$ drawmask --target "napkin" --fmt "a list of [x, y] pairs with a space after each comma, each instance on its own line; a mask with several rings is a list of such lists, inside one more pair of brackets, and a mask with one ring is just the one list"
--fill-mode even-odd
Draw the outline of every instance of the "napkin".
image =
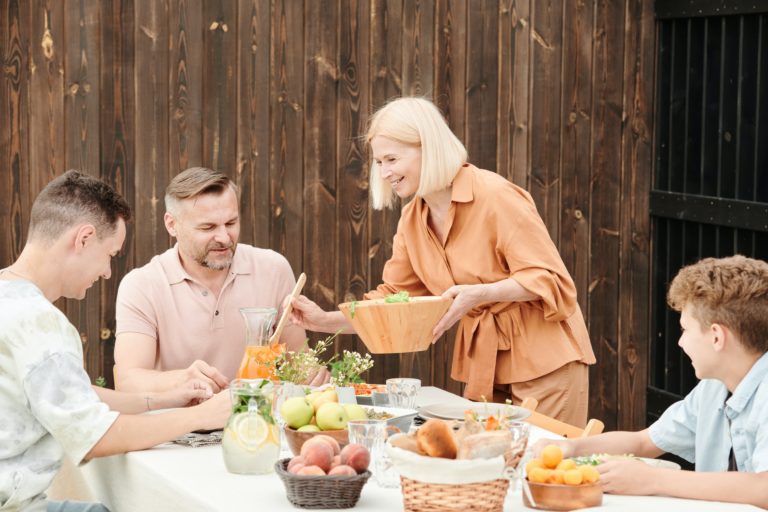
[[197, 447], [221, 444], [223, 432], [219, 430], [206, 433], [189, 433], [182, 436], [173, 441], [173, 443], [195, 448]]

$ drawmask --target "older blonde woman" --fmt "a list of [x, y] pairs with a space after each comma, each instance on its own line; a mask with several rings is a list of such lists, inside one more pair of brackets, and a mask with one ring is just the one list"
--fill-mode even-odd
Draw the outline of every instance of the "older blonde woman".
[[[526, 395], [539, 399], [539, 411], [567, 422], [582, 425], [586, 422], [588, 397], [588, 365], [596, 362], [577, 300], [575, 287], [528, 193], [497, 174], [467, 164], [467, 151], [450, 129], [435, 105], [422, 98], [401, 98], [388, 103], [371, 118], [367, 136], [372, 155], [370, 181], [373, 206], [378, 209], [392, 206], [395, 195], [403, 199], [414, 196], [403, 208], [393, 246], [393, 255], [383, 268], [383, 284], [365, 295], [366, 300], [405, 290], [412, 295], [442, 295], [454, 298], [452, 305], [434, 329], [435, 340], [459, 320], [451, 377], [466, 384], [464, 395], [473, 400], [510, 397], [517, 403]], [[306, 329], [323, 332], [353, 331], [340, 312], [325, 312], [304, 296], [294, 300], [294, 321]]]

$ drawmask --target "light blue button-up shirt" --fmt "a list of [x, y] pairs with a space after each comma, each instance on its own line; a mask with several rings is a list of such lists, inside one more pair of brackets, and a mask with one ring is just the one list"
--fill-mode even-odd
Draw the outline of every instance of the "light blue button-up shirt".
[[768, 470], [768, 354], [764, 354], [753, 366], [726, 402], [728, 391], [725, 385], [717, 380], [703, 380], [682, 400], [669, 407], [649, 429], [650, 436], [655, 445], [666, 452], [672, 453], [694, 463], [697, 471], [727, 471], [731, 446], [733, 447], [738, 470], [748, 472], [762, 472]]

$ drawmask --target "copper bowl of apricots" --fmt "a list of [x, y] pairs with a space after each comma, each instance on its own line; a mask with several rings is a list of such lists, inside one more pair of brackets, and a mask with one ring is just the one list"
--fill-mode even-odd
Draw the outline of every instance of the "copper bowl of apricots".
[[564, 459], [561, 449], [555, 445], [548, 445], [542, 452], [541, 457], [530, 460], [525, 466], [526, 478], [522, 495], [524, 504], [528, 507], [545, 510], [572, 510], [598, 506], [602, 504], [603, 494], [599, 479], [599, 473], [593, 465], [577, 465], [573, 459]]

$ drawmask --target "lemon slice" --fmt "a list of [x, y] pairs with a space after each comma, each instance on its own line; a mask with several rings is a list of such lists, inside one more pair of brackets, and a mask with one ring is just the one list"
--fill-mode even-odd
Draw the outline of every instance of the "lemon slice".
[[269, 434], [269, 426], [263, 418], [259, 414], [242, 413], [233, 418], [231, 429], [236, 436], [237, 440], [244, 448], [252, 450], [258, 448], [267, 438]]

